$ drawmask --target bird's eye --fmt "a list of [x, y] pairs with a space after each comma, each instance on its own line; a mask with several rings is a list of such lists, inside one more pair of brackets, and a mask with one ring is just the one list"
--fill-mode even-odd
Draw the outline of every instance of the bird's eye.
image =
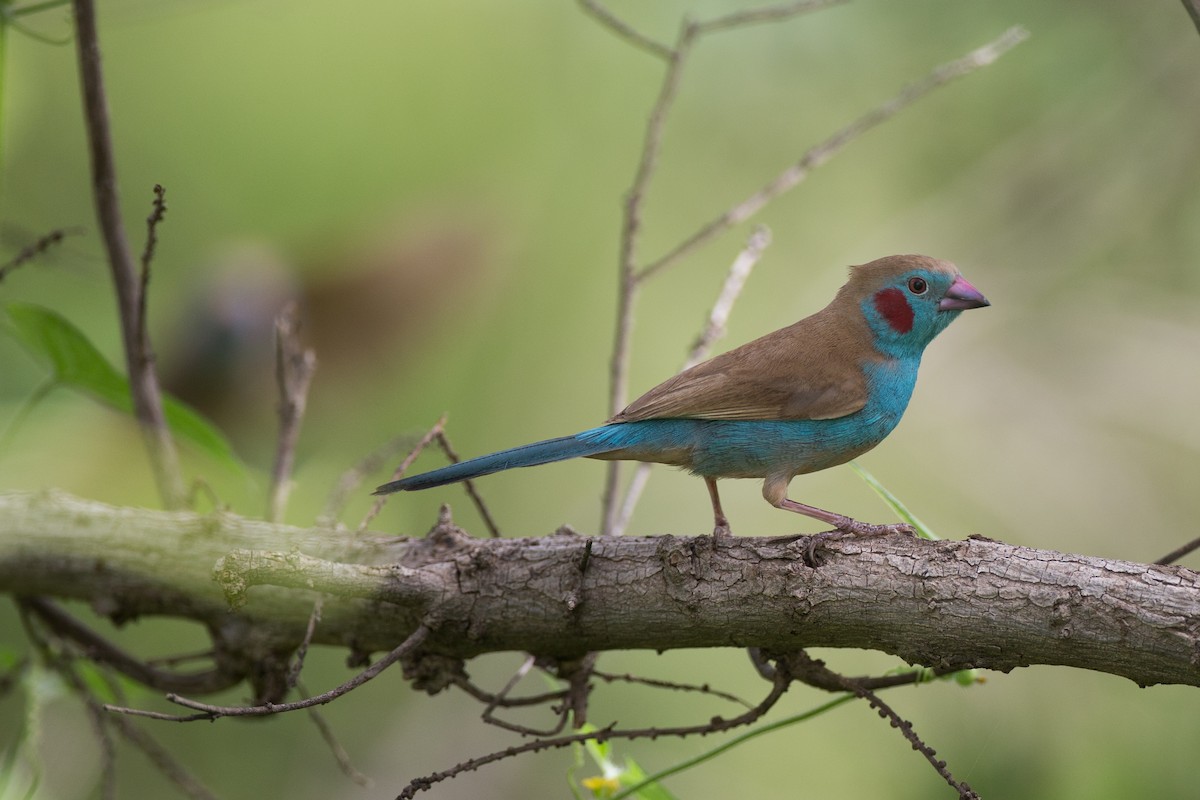
[[919, 277], [913, 277], [908, 280], [907, 287], [914, 295], [924, 295], [928, 289], [927, 281]]

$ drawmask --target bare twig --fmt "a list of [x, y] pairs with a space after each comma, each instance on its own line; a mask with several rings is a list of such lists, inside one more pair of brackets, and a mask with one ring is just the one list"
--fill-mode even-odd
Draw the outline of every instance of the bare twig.
[[[637, 268], [637, 245], [641, 223], [641, 207], [656, 165], [667, 114], [675, 98], [684, 66], [697, 34], [694, 24], [684, 23], [667, 63], [667, 68], [644, 133], [641, 153], [633, 182], [626, 196], [621, 235], [616, 323], [610, 366], [609, 415], [616, 415], [627, 402], [629, 365], [635, 304], [639, 282]], [[620, 461], [609, 461], [607, 467], [603, 493], [601, 535], [610, 535], [614, 532], [618, 507], [617, 500], [621, 469]]]
[[771, 201], [801, 183], [813, 170], [825, 163], [856, 138], [884, 122], [926, 95], [957, 78], [989, 65], [1029, 36], [1027, 31], [1018, 26], [1009, 29], [994, 41], [956, 60], [939, 66], [922, 80], [906, 87], [892, 98], [857, 119], [805, 153], [798, 161], [757, 192], [708, 223], [674, 248], [647, 266], [637, 274], [637, 280], [643, 280], [669, 266], [728, 229], [750, 218]]
[[450, 769], [412, 780], [398, 796], [397, 800], [410, 800], [418, 793], [428, 790], [435, 784], [498, 761], [527, 753], [559, 748], [591, 740], [599, 742], [621, 739], [657, 738], [667, 736], [683, 737], [717, 733], [753, 723], [769, 711], [787, 690], [792, 678], [781, 670], [770, 691], [760, 703], [739, 716], [728, 719], [714, 717], [709, 722], [698, 725], [660, 728], [620, 729], [611, 726], [587, 733], [579, 733], [532, 741], [463, 762]]
[[711, 688], [708, 684], [697, 685], [681, 683], [643, 677], [630, 674], [615, 674], [594, 670], [592, 674], [596, 677], [607, 682], [624, 682], [676, 691], [694, 692], [719, 698], [750, 708], [752, 704], [732, 694]]
[[[322, 714], [315, 708], [308, 708], [308, 714], [310, 719], [317, 728], [322, 738], [330, 749], [341, 771], [354, 783], [365, 788], [373, 787], [373, 782], [371, 778], [363, 774], [353, 765], [348, 754], [337, 738], [331, 726]], [[305, 698], [309, 696], [306, 690], [300, 686], [301, 696]]]
[[1194, 551], [1200, 548], [1200, 538], [1197, 538], [1177, 548], [1164, 556], [1153, 563], [1160, 565], [1166, 565], [1174, 563]]
[[92, 0], [73, 0], [78, 55], [91, 160], [93, 192], [100, 228], [104, 238], [113, 282], [117, 297], [133, 406], [145, 440], [163, 504], [173, 509], [184, 504], [185, 491], [175, 447], [164, 417], [160, 389], [148, 340], [138, 332], [142, 330], [139, 309], [142, 305], [139, 282], [121, 218], [108, 109], [103, 79], [94, 5]]
[[151, 268], [157, 245], [157, 227], [164, 217], [167, 209], [165, 198], [165, 188], [160, 184], [156, 184], [153, 189], [154, 197], [151, 214], [147, 218], [147, 237], [141, 260], [141, 268], [139, 277], [137, 323], [137, 334], [139, 341], [148, 342], [148, 335], [146, 327], [146, 307]]
[[254, 706], [220, 706], [200, 702], [174, 694], [167, 694], [166, 699], [179, 705], [196, 710], [198, 714], [175, 716], [125, 707], [105, 705], [105, 709], [111, 712], [168, 721], [186, 722], [230, 716], [266, 716], [310, 708], [328, 703], [368, 682], [397, 661], [410, 653], [421, 645], [429, 635], [430, 629], [422, 623], [404, 641], [385, 656], [350, 680], [331, 690], [299, 701], [287, 703], [266, 703]]
[[[439, 419], [410, 450], [401, 463], [392, 473], [391, 480], [395, 480], [402, 476], [420, 454], [443, 430], [447, 420], [448, 414], [443, 414]], [[388, 495], [382, 495], [377, 498], [368, 512], [361, 521], [357, 528], [360, 533], [366, 530], [371, 521], [380, 513], [387, 500]]]
[[302, 671], [307, 652], [317, 627], [320, 621], [324, 602], [323, 595], [318, 595], [315, 600], [312, 611], [309, 618], [304, 637], [296, 651], [293, 662], [288, 671], [287, 682], [289, 688], [295, 688], [299, 682], [299, 676]]
[[672, 51], [670, 47], [642, 34], [622, 20], [617, 17], [597, 0], [579, 0], [580, 7], [587, 13], [618, 36], [633, 45], [665, 60], [669, 60], [672, 56]]
[[507, 702], [507, 695], [528, 673], [535, 665], [537, 661], [535, 656], [529, 655], [501, 690], [488, 703], [481, 716], [484, 722], [524, 735], [545, 737], [557, 735], [566, 725], [569, 704], [565, 702], [568, 692], [554, 693], [564, 700], [558, 712], [558, 718], [554, 728], [541, 730], [506, 721], [494, 716], [493, 712], [499, 706], [511, 707]]
[[316, 367], [316, 358], [314, 350], [301, 346], [298, 333], [300, 325], [298, 309], [295, 303], [289, 303], [276, 319], [276, 377], [280, 398], [278, 410], [280, 430], [269, 495], [268, 518], [275, 523], [282, 519], [290, 490], [295, 451], [306, 406], [309, 389]]
[[799, 1], [743, 10], [696, 23], [696, 27], [703, 33], [713, 32], [748, 26], [761, 23], [779, 22], [798, 15], [845, 3], [849, 0], [797, 0]]
[[[465, 489], [479, 513], [485, 525], [488, 529], [491, 537], [499, 539], [502, 535], [484, 500], [476, 488], [474, 481], [468, 478], [462, 481]], [[440, 447], [451, 462], [457, 463], [461, 459], [452, 446], [444, 430], [444, 428], [438, 432], [436, 437]]]
[[[713, 344], [725, 335], [727, 322], [733, 307], [754, 267], [769, 244], [771, 238], [769, 229], [764, 226], [756, 226], [746, 245], [733, 262], [704, 326], [693, 345], [681, 369], [685, 370], [698, 364], [706, 358]], [[648, 462], [639, 463], [628, 486], [612, 531], [613, 535], [622, 535], [627, 529], [637, 504], [648, 482], [653, 466]]]
[[[840, 674], [828, 668], [823, 661], [813, 658], [802, 650], [785, 656], [776, 662], [776, 669], [783, 668], [801, 682], [832, 692], [849, 692], [864, 700], [894, 727], [902, 733], [916, 751], [921, 753], [947, 783], [959, 793], [960, 800], [979, 800], [978, 795], [964, 782], [957, 781], [950, 772], [945, 761], [937, 759], [935, 750], [925, 743], [913, 729], [912, 724], [902, 718], [867, 686], [859, 681]], [[924, 678], [919, 672], [912, 682], [918, 682]]]
[[23, 610], [35, 616], [57, 636], [76, 645], [94, 662], [106, 665], [129, 678], [149, 687], [164, 691], [206, 693], [220, 691], [234, 686], [244, 678], [242, 674], [220, 668], [189, 673], [182, 673], [159, 669], [127, 653], [60, 608], [48, 599], [30, 596], [21, 601]]
[[152, 737], [131, 721], [112, 716], [109, 721], [124, 738], [144, 753], [161, 773], [165, 776], [188, 797], [194, 800], [216, 800], [216, 796], [210, 791], [160, 744]]
[[66, 235], [82, 233], [77, 230], [55, 229], [22, 248], [12, 259], [0, 266], [0, 281], [4, 280], [8, 274], [45, 252], [55, 245], [60, 244]]
[[513, 698], [487, 692], [476, 685], [463, 675], [459, 675], [451, 677], [450, 682], [474, 698], [488, 704], [494, 708], [498, 707], [509, 708], [542, 705], [547, 703], [564, 699], [566, 695], [566, 690], [553, 691], [540, 694]]
[[412, 437], [402, 436], [393, 439], [366, 456], [343, 472], [330, 494], [318, 519], [318, 524], [324, 523], [333, 525], [344, 510], [347, 503], [356, 490], [361, 486], [369, 475], [377, 471], [411, 443]]
[[1198, 32], [1200, 32], [1200, 0], [1182, 0], [1184, 6], [1196, 27]]

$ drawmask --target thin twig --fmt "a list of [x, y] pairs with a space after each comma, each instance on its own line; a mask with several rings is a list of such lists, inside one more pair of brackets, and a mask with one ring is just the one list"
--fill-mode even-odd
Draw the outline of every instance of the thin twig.
[[823, 9], [835, 5], [845, 4], [850, 0], [799, 0], [794, 2], [743, 10], [696, 23], [696, 27], [703, 33], [713, 32], [763, 23], [778, 22], [802, 14]]
[[[422, 436], [392, 473], [391, 480], [395, 480], [402, 476], [420, 454], [437, 436], [444, 428], [449, 415], [444, 413], [434, 425]], [[361, 533], [366, 530], [371, 521], [380, 513], [387, 500], [388, 495], [382, 495], [377, 498], [368, 512], [361, 521], [356, 530]]]
[[369, 454], [343, 472], [330, 494], [318, 519], [318, 525], [333, 525], [344, 510], [352, 495], [365, 481], [367, 477], [380, 469], [406, 447], [410, 446], [413, 439], [409, 436], [398, 436]]
[[619, 729], [611, 726], [587, 733], [572, 734], [529, 742], [465, 761], [449, 769], [416, 779], [410, 782], [398, 796], [397, 800], [411, 800], [416, 794], [427, 790], [437, 783], [501, 760], [531, 752], [536, 752], [563, 747], [591, 740], [601, 742], [617, 739], [657, 738], [667, 736], [685, 737], [695, 735], [705, 735], [728, 730], [753, 723], [769, 711], [785, 693], [791, 681], [791, 676], [782, 674], [774, 683], [771, 690], [760, 703], [739, 716], [728, 719], [715, 717], [706, 723], [698, 725], [661, 728]]
[[[642, 222], [641, 207], [658, 159], [666, 118], [677, 93], [683, 69], [697, 34], [694, 24], [685, 22], [681, 28], [645, 129], [640, 157], [632, 184], [626, 196], [621, 235], [616, 323], [610, 366], [609, 415], [616, 415], [627, 403], [629, 366], [635, 304], [639, 283], [637, 269], [637, 245]], [[622, 464], [616, 460], [608, 462], [603, 493], [601, 535], [610, 535], [614, 532], [618, 507], [617, 498]]]
[[[365, 788], [371, 788], [374, 783], [372, 779], [361, 772], [353, 765], [347, 752], [341, 744], [328, 721], [320, 711], [311, 707], [308, 711], [309, 718], [317, 728], [322, 738], [330, 749], [341, 771], [354, 783]], [[302, 697], [309, 697], [307, 692], [301, 685], [300, 689]]]
[[139, 278], [137, 320], [137, 335], [139, 341], [148, 342], [146, 310], [151, 268], [157, 245], [157, 227], [165, 216], [167, 208], [165, 200], [165, 188], [160, 184], [155, 184], [153, 189], [154, 197], [151, 214], [147, 218], [147, 237], [141, 260], [141, 268]]
[[181, 673], [159, 669], [129, 654], [97, 633], [46, 598], [29, 597], [22, 600], [22, 610], [34, 615], [58, 637], [76, 644], [94, 662], [106, 665], [129, 678], [143, 685], [164, 691], [208, 693], [224, 690], [238, 684], [245, 677], [240, 673], [219, 668], [189, 673]]
[[1175, 549], [1153, 563], [1160, 565], [1168, 565], [1174, 563], [1194, 551], [1200, 548], [1200, 538], [1197, 538]]
[[1182, 0], [1184, 6], [1196, 27], [1198, 32], [1200, 32], [1200, 0]]
[[487, 705], [482, 713], [481, 717], [485, 722], [523, 735], [544, 737], [557, 735], [566, 725], [569, 704], [565, 700], [568, 692], [562, 691], [561, 695], [564, 700], [558, 714], [558, 721], [553, 728], [540, 730], [499, 719], [493, 715], [493, 711], [507, 699], [507, 695], [528, 673], [536, 663], [537, 659], [534, 655], [529, 655], [502, 689], [493, 698]]
[[924, 79], [906, 87], [895, 96], [857, 119], [805, 153], [800, 159], [760, 190], [705, 225], [677, 246], [641, 270], [636, 277], [639, 282], [671, 265], [723, 232], [753, 216], [772, 200], [803, 182], [813, 170], [827, 162], [850, 142], [889, 119], [929, 93], [954, 80], [992, 63], [1010, 49], [1028, 38], [1028, 31], [1016, 25], [994, 41], [956, 60], [937, 67]]
[[869, 688], [859, 681], [840, 674], [828, 668], [823, 661], [813, 658], [803, 651], [798, 651], [778, 660], [776, 668], [785, 668], [795, 679], [812, 686], [834, 692], [847, 691], [864, 700], [905, 737], [916, 751], [920, 752], [943, 779], [959, 793], [960, 800], [979, 800], [979, 796], [964, 782], [957, 781], [948, 769], [946, 762], [936, 757], [936, 751], [924, 742], [914, 730], [911, 723], [901, 717]]
[[306, 408], [308, 393], [316, 367], [316, 355], [312, 349], [303, 347], [299, 339], [299, 312], [295, 303], [289, 303], [275, 320], [276, 344], [276, 380], [280, 398], [278, 410], [280, 429], [269, 494], [268, 519], [274, 523], [282, 520], [291, 486], [291, 478], [300, 428]]
[[92, 186], [99, 224], [106, 246], [111, 274], [117, 298], [133, 407], [145, 440], [160, 494], [166, 507], [179, 508], [184, 504], [185, 491], [176, 450], [163, 414], [161, 392], [148, 339], [139, 336], [140, 285], [120, 214], [111, 131], [103, 78], [94, 4], [91, 0], [73, 0], [77, 47], [92, 172]]
[[546, 704], [554, 701], [563, 700], [566, 696], [567, 690], [560, 690], [516, 698], [504, 697], [486, 691], [474, 684], [465, 675], [457, 675], [450, 678], [450, 682], [474, 698], [495, 707], [512, 708]]
[[318, 595], [311, 611], [304, 636], [296, 651], [293, 662], [289, 668], [287, 678], [287, 684], [289, 688], [295, 688], [299, 683], [299, 677], [302, 671], [307, 652], [322, 615], [324, 600], [324, 595]]
[[22, 248], [12, 259], [0, 266], [0, 281], [4, 280], [8, 274], [47, 251], [53, 246], [59, 244], [67, 235], [83, 233], [79, 230], [55, 229]]
[[287, 703], [266, 703], [254, 706], [221, 706], [204, 703], [174, 694], [167, 694], [166, 700], [202, 713], [174, 716], [132, 708], [104, 705], [107, 711], [133, 716], [139, 716], [167, 721], [186, 722], [230, 716], [244, 717], [257, 716], [267, 716], [310, 708], [328, 703], [370, 681], [390, 666], [420, 646], [429, 635], [430, 629], [422, 623], [404, 641], [385, 656], [350, 680], [331, 690], [299, 701]]
[[752, 704], [732, 694], [711, 688], [708, 684], [697, 685], [667, 681], [643, 677], [630, 674], [615, 674], [593, 670], [592, 675], [607, 682], [625, 682], [676, 691], [694, 692], [720, 698], [743, 706], [747, 708], [753, 708]]
[[[488, 507], [476, 488], [474, 481], [468, 478], [462, 481], [465, 489], [479, 513], [492, 538], [501, 538], [502, 535]], [[439, 445], [449, 460], [454, 463], [460, 462], [460, 458], [452, 446], [443, 428], [438, 432], [436, 437]]]
[[587, 13], [618, 36], [633, 45], [665, 60], [669, 60], [673, 54], [670, 47], [642, 34], [625, 22], [617, 17], [597, 0], [579, 0], [580, 7]]
[[[704, 360], [715, 342], [724, 336], [729, 316], [751, 272], [770, 243], [771, 237], [769, 229], [760, 225], [752, 232], [746, 245], [733, 262], [704, 326], [694, 343], [681, 369], [686, 370]], [[653, 465], [644, 461], [639, 463], [628, 486], [613, 528], [613, 535], [621, 535], [627, 530], [637, 504], [648, 482]]]
[[[111, 717], [110, 722], [124, 738], [144, 753], [161, 773], [165, 776], [188, 797], [194, 800], [216, 800], [216, 796], [210, 791], [160, 744], [152, 737], [131, 721], [116, 717]], [[105, 705], [105, 710], [112, 710]]]

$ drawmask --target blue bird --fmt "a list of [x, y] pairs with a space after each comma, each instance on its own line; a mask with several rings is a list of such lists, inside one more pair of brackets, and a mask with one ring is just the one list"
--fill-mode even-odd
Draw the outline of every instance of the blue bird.
[[919, 255], [894, 255], [851, 268], [849, 280], [822, 311], [684, 371], [641, 396], [605, 424], [577, 434], [516, 447], [382, 485], [375, 494], [427, 489], [517, 467], [528, 467], [577, 457], [652, 462], [682, 467], [705, 479], [712, 505], [716, 537], [730, 534], [729, 524], [721, 506], [717, 485], [719, 478], [762, 478], [764, 498], [773, 506], [812, 517], [848, 534], [871, 535], [908, 529], [902, 525], [873, 525], [789, 499], [786, 492], [792, 477], [843, 464], [875, 447], [893, 430], [909, 403], [924, 348], [964, 310], [990, 305], [950, 262]]

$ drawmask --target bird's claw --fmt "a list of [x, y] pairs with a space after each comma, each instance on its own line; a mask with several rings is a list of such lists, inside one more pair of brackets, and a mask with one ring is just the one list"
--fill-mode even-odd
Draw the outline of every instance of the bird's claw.
[[847, 536], [862, 537], [873, 537], [899, 534], [904, 535], [915, 536], [915, 529], [910, 525], [904, 523], [888, 524], [875, 524], [865, 523], [846, 517], [836, 523], [836, 530], [820, 533], [810, 536], [805, 551], [804, 558], [805, 564], [814, 569], [820, 565], [816, 552], [829, 541]]
[[842, 522], [836, 525], [837, 530], [842, 533], [862, 537], [870, 537], [899, 534], [910, 535], [915, 535], [917, 531], [910, 525], [905, 523], [885, 524], [873, 524], [861, 522], [847, 518]]

